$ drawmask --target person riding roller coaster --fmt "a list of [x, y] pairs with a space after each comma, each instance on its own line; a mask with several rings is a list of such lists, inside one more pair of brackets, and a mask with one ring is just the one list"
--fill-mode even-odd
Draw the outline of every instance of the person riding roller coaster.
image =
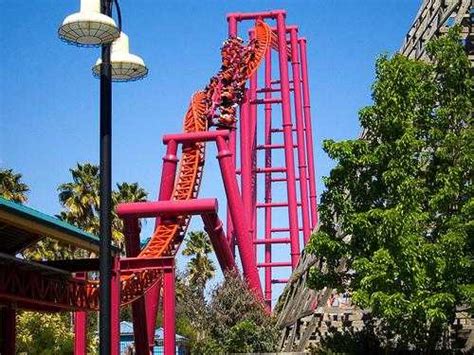
[[236, 118], [237, 108], [244, 98], [245, 88], [245, 84], [247, 77], [247, 71], [248, 63], [255, 59], [255, 50], [258, 49], [258, 41], [252, 40], [245, 47], [242, 39], [238, 37], [231, 37], [223, 43], [221, 50], [222, 65], [217, 75], [212, 77], [209, 84], [205, 89], [206, 105], [208, 108], [208, 117], [211, 125], [227, 128], [231, 128], [235, 126]]

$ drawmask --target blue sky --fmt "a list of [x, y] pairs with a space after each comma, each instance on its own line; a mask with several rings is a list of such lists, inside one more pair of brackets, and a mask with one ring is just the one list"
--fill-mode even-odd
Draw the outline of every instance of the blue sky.
[[[370, 88], [374, 75], [374, 63], [378, 55], [398, 51], [420, 4], [420, 0], [358, 0], [234, 0], [230, 1], [206, 0], [157, 1], [147, 0], [121, 0], [124, 30], [130, 37], [131, 51], [143, 57], [150, 69], [147, 79], [138, 82], [114, 85], [113, 108], [113, 181], [138, 181], [154, 198], [157, 193], [164, 149], [161, 140], [162, 134], [180, 132], [184, 112], [192, 93], [203, 87], [220, 66], [219, 48], [227, 33], [226, 13], [236, 11], [241, 12], [282, 8], [288, 10], [287, 23], [299, 25], [301, 35], [307, 37], [318, 190], [324, 189], [320, 178], [328, 174], [332, 164], [321, 148], [322, 139], [330, 138], [338, 140], [356, 138], [360, 130], [357, 117], [358, 110], [371, 102]], [[0, 0], [0, 160], [0, 165], [21, 172], [31, 189], [28, 205], [54, 215], [60, 208], [57, 198], [56, 186], [70, 179], [69, 169], [79, 162], [98, 162], [98, 81], [91, 76], [91, 67], [99, 55], [99, 50], [70, 47], [57, 39], [57, 29], [64, 17], [78, 9], [79, 0]], [[209, 152], [201, 196], [220, 198], [222, 219], [225, 202], [213, 146]], [[200, 221], [194, 221], [191, 228], [201, 228]]]

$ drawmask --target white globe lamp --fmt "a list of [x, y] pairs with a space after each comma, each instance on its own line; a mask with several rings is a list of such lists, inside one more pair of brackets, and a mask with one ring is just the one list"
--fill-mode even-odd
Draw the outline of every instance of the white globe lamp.
[[[135, 81], [144, 78], [148, 74], [148, 70], [142, 58], [129, 52], [129, 38], [125, 33], [121, 32], [120, 37], [112, 43], [111, 50], [112, 81], [117, 82]], [[100, 57], [92, 69], [94, 77], [100, 77], [100, 70], [102, 61]]]
[[100, 8], [100, 0], [80, 0], [80, 11], [66, 17], [63, 22], [58, 31], [59, 37], [64, 41], [70, 44], [83, 47], [97, 47], [102, 45], [111, 43], [119, 37], [120, 32], [114, 20], [110, 17], [101, 13]]

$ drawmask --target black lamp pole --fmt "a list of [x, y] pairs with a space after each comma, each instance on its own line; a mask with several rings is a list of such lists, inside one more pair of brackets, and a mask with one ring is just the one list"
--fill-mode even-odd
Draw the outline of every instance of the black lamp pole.
[[[100, 78], [100, 218], [100, 308], [99, 327], [100, 355], [111, 355], [111, 279], [112, 267], [111, 242], [111, 210], [112, 206], [111, 199], [111, 170], [112, 110], [112, 82], [111, 57], [111, 44], [104, 44], [101, 49], [101, 61], [102, 59]], [[107, 16], [111, 16], [111, 0], [101, 0], [101, 12]]]

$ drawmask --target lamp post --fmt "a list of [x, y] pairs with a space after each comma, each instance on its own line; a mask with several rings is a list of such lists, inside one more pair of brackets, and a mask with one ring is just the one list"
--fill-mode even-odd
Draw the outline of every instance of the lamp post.
[[[101, 56], [92, 69], [94, 76], [100, 78], [100, 211], [99, 219], [100, 223], [100, 302], [99, 325], [100, 355], [111, 355], [111, 287], [112, 265], [111, 244], [112, 240], [111, 219], [112, 200], [111, 195], [111, 169], [112, 153], [111, 149], [112, 135], [112, 81], [134, 81], [147, 76], [148, 70], [141, 58], [129, 53], [129, 39], [121, 30], [121, 15], [118, 0], [81, 0], [80, 12], [66, 17], [58, 31], [59, 37], [66, 42], [77, 46], [94, 47], [101, 46]], [[119, 22], [118, 28], [112, 18], [112, 2], [116, 4]]]
[[[99, 346], [101, 355], [107, 355], [111, 354], [111, 284], [112, 261], [110, 244], [112, 240], [111, 221], [111, 210], [112, 206], [111, 197], [111, 162], [112, 158], [111, 154], [112, 128], [112, 88], [111, 47], [110, 42], [102, 45], [101, 49], [100, 88], [100, 197], [100, 213], [99, 217], [100, 231], [100, 256], [99, 261], [100, 283], [100, 302], [99, 325]], [[101, 13], [111, 17], [111, 2], [108, 0], [101, 0]]]

